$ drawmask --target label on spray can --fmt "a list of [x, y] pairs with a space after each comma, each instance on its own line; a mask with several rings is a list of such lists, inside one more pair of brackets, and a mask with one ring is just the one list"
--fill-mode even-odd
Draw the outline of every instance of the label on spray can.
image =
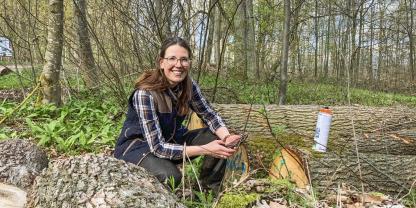
[[329, 133], [332, 117], [332, 111], [327, 107], [321, 109], [318, 115], [318, 117], [316, 126], [314, 139], [315, 143], [313, 147], [314, 150], [321, 152], [326, 152], [326, 149], [328, 141]]

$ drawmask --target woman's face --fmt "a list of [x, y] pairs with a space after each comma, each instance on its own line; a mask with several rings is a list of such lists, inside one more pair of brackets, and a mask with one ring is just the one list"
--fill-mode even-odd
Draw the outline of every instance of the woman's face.
[[164, 73], [168, 81], [171, 85], [171, 86], [175, 86], [185, 79], [188, 73], [188, 71], [190, 67], [190, 62], [189, 55], [188, 51], [184, 48], [178, 45], [172, 45], [167, 48], [165, 52], [165, 56], [161, 58], [160, 62], [160, 66]]

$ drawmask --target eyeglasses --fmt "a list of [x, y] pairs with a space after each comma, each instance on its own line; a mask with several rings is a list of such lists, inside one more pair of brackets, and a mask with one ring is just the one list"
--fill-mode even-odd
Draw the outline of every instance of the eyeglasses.
[[168, 64], [172, 65], [176, 65], [178, 60], [179, 60], [181, 65], [185, 67], [189, 66], [191, 62], [191, 59], [187, 58], [181, 58], [179, 59], [174, 56], [166, 58], [162, 58], [165, 59], [166, 59]]

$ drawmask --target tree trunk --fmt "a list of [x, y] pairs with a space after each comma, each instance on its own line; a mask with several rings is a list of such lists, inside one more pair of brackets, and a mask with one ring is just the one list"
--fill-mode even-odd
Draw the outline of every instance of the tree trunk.
[[376, 80], [379, 81], [374, 83], [379, 83], [380, 79], [382, 75], [383, 65], [384, 67], [383, 58], [383, 50], [384, 52], [383, 42], [385, 42], [384, 27], [384, 0], [381, 0], [379, 6], [379, 25], [378, 44], [378, 52], [376, 73]]
[[287, 73], [288, 63], [289, 43], [290, 27], [290, 18], [291, 14], [290, 0], [285, 0], [284, 3], [284, 11], [285, 19], [284, 24], [283, 39], [283, 43], [281, 60], [282, 66], [281, 64], [280, 77], [279, 91], [278, 100], [278, 104], [283, 106], [286, 102], [286, 97], [287, 87], [288, 77]]
[[354, 86], [356, 82], [355, 77], [356, 79], [356, 60], [357, 52], [356, 41], [357, 21], [357, 14], [355, 0], [349, 0], [349, 9], [351, 12], [351, 20], [348, 20], [348, 22], [351, 22], [350, 37], [351, 44], [350, 53], [349, 68], [348, 66], [350, 83]]
[[325, 55], [324, 72], [323, 76], [325, 79], [328, 78], [329, 57], [330, 43], [329, 39], [330, 41], [331, 21], [331, 6], [329, 9], [329, 14], [327, 24], [326, 38], [325, 49]]
[[[405, 124], [412, 125], [416, 122], [416, 109], [403, 107], [377, 107], [355, 106], [350, 107], [346, 106], [332, 106], [333, 114], [330, 132], [330, 139], [340, 136], [348, 137], [352, 136], [351, 117], [354, 118], [355, 130], [358, 133], [380, 132], [393, 129], [402, 128]], [[313, 136], [317, 119], [317, 116], [320, 106], [300, 105], [281, 106], [275, 105], [267, 105], [264, 109], [262, 105], [253, 105], [251, 109], [250, 116], [246, 127], [246, 131], [261, 136], [272, 138], [267, 122], [266, 115], [272, 128], [280, 127], [290, 132]], [[215, 104], [214, 107], [226, 121], [229, 126], [239, 131], [243, 131], [246, 124], [247, 116], [249, 115], [250, 105], [244, 104]]]
[[367, 153], [363, 154], [359, 154], [362, 179], [359, 176], [357, 158], [356, 154], [337, 155], [332, 153], [327, 153], [320, 157], [314, 157], [309, 160], [309, 170], [313, 187], [323, 192], [337, 189], [337, 187], [343, 183], [354, 187], [359, 190], [363, 182], [365, 192], [372, 191], [393, 194], [405, 195], [408, 192], [414, 180], [416, 180], [416, 157], [413, 155], [397, 155], [375, 154]]
[[154, 21], [158, 30], [158, 34], [161, 41], [165, 41], [164, 40], [172, 35], [171, 26], [171, 17], [172, 13], [173, 1], [171, 0], [164, 1], [162, 0], [157, 0], [153, 3], [155, 4], [154, 9]]
[[[409, 66], [411, 74], [411, 80], [414, 81], [416, 76], [416, 73], [414, 67], [414, 46], [413, 48], [414, 43], [413, 27], [414, 22], [413, 15], [413, 0], [409, 0], [410, 21], [410, 23], [408, 19], [408, 27], [407, 32], [409, 40]], [[408, 14], [405, 15], [408, 16]]]
[[319, 20], [318, 17], [318, 0], [315, 0], [315, 9], [314, 26], [314, 62], [314, 78], [317, 78], [318, 76], [318, 40], [319, 42], [318, 29]]
[[214, 31], [215, 27], [215, 16], [217, 8], [216, 7], [214, 3], [217, 2], [214, 0], [210, 0], [209, 3], [209, 8], [210, 12], [208, 14], [209, 21], [208, 28], [208, 35], [206, 43], [206, 49], [203, 64], [203, 70], [206, 71], [208, 65], [209, 67], [211, 62], [211, 57], [213, 46]]
[[246, 30], [247, 32], [246, 18], [247, 14], [245, 13], [247, 12], [246, 7], [246, 0], [241, 0], [240, 4], [237, 3], [238, 9], [234, 20], [235, 36], [234, 59], [234, 65], [233, 67], [235, 71], [234, 71], [233, 75], [238, 79], [247, 79], [247, 59], [246, 61], [247, 56], [246, 45], [247, 37]]
[[46, 51], [45, 56], [46, 64], [44, 65], [40, 80], [41, 82], [43, 96], [42, 103], [47, 104], [52, 103], [56, 105], [61, 105], [61, 88], [59, 80], [60, 74], [62, 53], [63, 43], [63, 27], [64, 23], [63, 21], [64, 13], [63, 0], [49, 0], [49, 10], [48, 33], [48, 42]]
[[86, 4], [85, 0], [74, 0], [74, 4], [75, 22], [77, 28], [78, 42], [78, 49], [79, 63], [80, 69], [84, 79], [87, 88], [91, 88], [96, 84], [98, 80], [97, 71], [95, 67], [95, 63], [92, 49], [89, 37], [88, 30], [88, 25], [86, 11]]
[[257, 66], [256, 50], [255, 31], [254, 17], [253, 10], [253, 0], [246, 0], [246, 14], [245, 18], [246, 24], [245, 32], [247, 35], [247, 39], [245, 39], [246, 49], [247, 74], [248, 78], [254, 80], [259, 80], [259, 72], [256, 70]]
[[221, 47], [222, 37], [221, 39], [222, 31], [222, 18], [220, 10], [218, 5], [216, 5], [215, 22], [215, 53], [214, 55], [215, 59], [215, 63], [216, 67], [218, 66], [221, 54]]
[[101, 156], [83, 155], [85, 156], [71, 157], [54, 161], [49, 168], [42, 172], [42, 174], [37, 178], [29, 196], [29, 207], [115, 207], [185, 207], [178, 200], [175, 195], [167, 190], [155, 177], [150, 175], [142, 168], [111, 157]]
[[370, 11], [370, 41], [369, 64], [368, 75], [370, 87], [372, 84], [374, 79], [373, 70], [373, 50], [374, 30], [374, 22], [373, 24], [374, 18], [374, 7], [372, 4]]

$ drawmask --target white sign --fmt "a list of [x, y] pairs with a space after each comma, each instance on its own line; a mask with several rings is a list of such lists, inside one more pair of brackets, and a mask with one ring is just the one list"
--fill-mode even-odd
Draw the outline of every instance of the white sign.
[[10, 57], [12, 56], [12, 50], [11, 46], [10, 41], [8, 38], [4, 37], [0, 37], [0, 57], [5, 57], [3, 56]]

